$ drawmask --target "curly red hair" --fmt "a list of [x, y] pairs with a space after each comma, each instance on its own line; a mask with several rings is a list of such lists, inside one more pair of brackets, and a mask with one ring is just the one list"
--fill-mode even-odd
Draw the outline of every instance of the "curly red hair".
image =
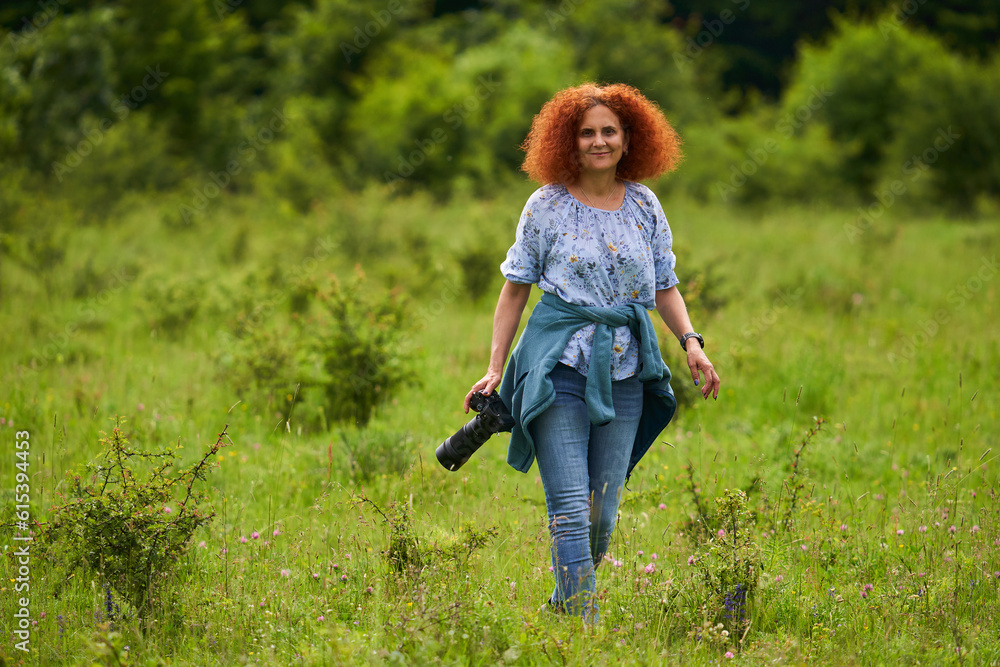
[[680, 138], [656, 104], [648, 99], [636, 88], [623, 84], [598, 85], [587, 83], [557, 92], [533, 119], [531, 128], [521, 148], [526, 154], [521, 168], [533, 180], [542, 184], [555, 183], [574, 183], [581, 173], [577, 144], [577, 133], [584, 114], [593, 106], [604, 105], [614, 112], [629, 140], [627, 155], [623, 155], [617, 166], [616, 175], [622, 180], [639, 181], [657, 177], [676, 168], [682, 157]]

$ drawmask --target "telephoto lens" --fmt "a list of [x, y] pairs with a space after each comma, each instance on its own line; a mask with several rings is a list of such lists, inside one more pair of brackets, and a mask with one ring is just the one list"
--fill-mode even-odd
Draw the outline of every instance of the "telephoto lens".
[[503, 402], [494, 390], [488, 396], [476, 391], [470, 401], [470, 407], [478, 413], [475, 417], [459, 429], [456, 433], [445, 440], [436, 450], [436, 455], [441, 465], [450, 471], [454, 471], [462, 467], [481, 446], [493, 435], [498, 432], [511, 430], [515, 422], [513, 417]]

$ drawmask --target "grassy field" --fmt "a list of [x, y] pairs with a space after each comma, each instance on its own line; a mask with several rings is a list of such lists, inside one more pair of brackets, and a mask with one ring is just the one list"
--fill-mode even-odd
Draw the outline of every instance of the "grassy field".
[[[546, 664], [1000, 664], [1000, 524], [996, 506], [1000, 345], [996, 273], [1000, 234], [997, 223], [911, 218], [896, 210], [860, 227], [853, 212], [795, 209], [749, 212], [666, 201], [684, 294], [724, 384], [718, 402], [698, 401], [675, 342], [657, 324], [682, 408], [631, 478], [608, 561], [598, 570], [602, 622], [596, 627], [538, 611], [551, 588], [543, 490], [535, 469], [523, 476], [505, 465], [506, 438], [494, 438], [460, 471], [448, 474], [435, 460], [434, 448], [468, 419], [460, 407], [467, 387], [485, 372], [501, 262], [527, 190], [496, 201], [395, 200], [377, 192], [316, 206], [305, 217], [255, 200], [222, 201], [193, 227], [178, 224], [175, 202], [135, 198], [102, 226], [73, 224], [73, 211], [42, 205], [38, 220], [67, 220], [40, 230], [0, 267], [0, 427], [4, 538], [0, 608], [4, 662], [29, 665]], [[160, 593], [145, 621], [123, 592], [109, 586], [95, 554], [73, 572], [60, 566], [60, 547], [31, 542], [29, 593], [19, 592], [15, 518], [18, 432], [29, 431], [30, 521], [44, 524], [74, 498], [74, 470], [102, 460], [101, 432], [112, 433], [116, 420], [134, 448], [154, 452], [177, 446], [178, 470], [222, 442], [201, 487], [216, 516], [196, 531], [187, 551], [154, 585]], [[273, 384], [266, 390], [241, 388], [247, 329], [270, 332], [259, 354], [295, 354], [293, 333], [313, 324], [297, 297], [304, 282], [332, 273], [363, 299], [398, 294], [407, 310], [391, 347], [409, 356], [414, 380], [393, 393], [367, 424], [323, 424], [316, 395]], [[16, 649], [21, 596], [30, 594], [30, 653]], [[745, 605], [728, 586], [747, 563], [756, 565]], [[718, 502], [728, 491], [744, 490], [747, 513], [729, 513]], [[177, 516], [176, 496], [151, 509]]]

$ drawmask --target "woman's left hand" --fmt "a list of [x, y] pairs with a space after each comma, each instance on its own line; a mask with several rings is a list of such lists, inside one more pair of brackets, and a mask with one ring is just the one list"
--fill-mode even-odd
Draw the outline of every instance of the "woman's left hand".
[[[701, 385], [701, 392], [706, 400], [711, 393], [713, 399], [717, 399], [721, 381], [713, 366], [700, 345], [696, 340], [691, 340], [687, 347], [687, 363], [691, 371], [692, 377], [696, 385]], [[701, 382], [700, 374], [704, 376], [704, 382]]]

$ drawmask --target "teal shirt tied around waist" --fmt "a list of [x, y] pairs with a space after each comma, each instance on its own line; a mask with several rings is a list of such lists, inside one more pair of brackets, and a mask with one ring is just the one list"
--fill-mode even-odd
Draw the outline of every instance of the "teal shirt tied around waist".
[[535, 447], [529, 428], [532, 421], [554, 402], [555, 392], [549, 374], [558, 362], [570, 338], [581, 328], [597, 322], [585, 393], [591, 424], [603, 425], [615, 418], [612, 397], [611, 362], [614, 327], [628, 326], [640, 345], [639, 366], [636, 376], [644, 385], [642, 414], [629, 462], [627, 476], [670, 420], [676, 410], [676, 402], [669, 383], [670, 371], [660, 355], [655, 331], [647, 311], [641, 304], [633, 303], [612, 307], [578, 306], [546, 292], [535, 307], [507, 365], [498, 392], [517, 420], [511, 434], [507, 462], [520, 472], [528, 472], [535, 458]]

